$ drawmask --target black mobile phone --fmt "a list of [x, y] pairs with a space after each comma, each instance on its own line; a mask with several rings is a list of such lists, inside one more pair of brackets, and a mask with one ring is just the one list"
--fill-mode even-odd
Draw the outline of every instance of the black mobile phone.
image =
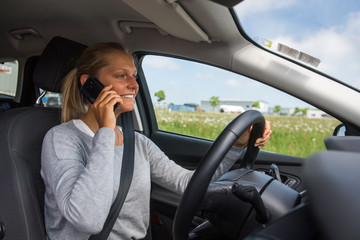
[[[104, 86], [97, 78], [93, 77], [89, 77], [85, 82], [80, 89], [80, 92], [88, 99], [91, 104], [93, 104], [100, 93], [104, 87]], [[119, 104], [120, 103], [116, 103], [114, 106], [114, 111], [118, 108]]]

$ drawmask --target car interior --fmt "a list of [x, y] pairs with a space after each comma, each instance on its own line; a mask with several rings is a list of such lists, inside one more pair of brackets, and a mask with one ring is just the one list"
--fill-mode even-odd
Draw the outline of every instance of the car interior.
[[[151, 139], [171, 160], [195, 173], [182, 197], [153, 183], [151, 193], [149, 239], [245, 239], [249, 240], [282, 239], [357, 239], [360, 235], [358, 224], [360, 213], [358, 205], [360, 195], [356, 189], [360, 187], [359, 171], [360, 149], [360, 94], [359, 90], [321, 72], [263, 48], [248, 37], [235, 16], [234, 6], [242, 1], [178, 0], [138, 0], [72, 1], [52, 2], [41, 0], [28, 1], [20, 0], [2, 0], [0, 11], [0, 64], [5, 65], [16, 61], [18, 70], [13, 94], [0, 93], [0, 239], [47, 239], [44, 223], [44, 184], [40, 174], [42, 141], [47, 131], [61, 122], [61, 107], [44, 105], [44, 97], [50, 93], [56, 98], [61, 92], [62, 82], [86, 47], [99, 42], [121, 42], [133, 56], [138, 72], [139, 91], [133, 115], [135, 130]], [[197, 64], [204, 64], [244, 76], [308, 103], [332, 116], [342, 125], [334, 131], [334, 136], [327, 136], [324, 140], [325, 149], [305, 157], [269, 151], [256, 148], [251, 145], [262, 131], [267, 115], [255, 110], [249, 110], [235, 117], [214, 140], [174, 132], [160, 128], [160, 118], [157, 114], [153, 93], [151, 76], [146, 69], [146, 60], [158, 56], [184, 60]], [[249, 145], [230, 171], [214, 182], [210, 183], [212, 176], [223, 158], [240, 135], [250, 126], [254, 126]], [[337, 136], [340, 129], [346, 129], [344, 136]], [[176, 78], [175, 74], [166, 78]], [[194, 90], [201, 92], [201, 87]]]

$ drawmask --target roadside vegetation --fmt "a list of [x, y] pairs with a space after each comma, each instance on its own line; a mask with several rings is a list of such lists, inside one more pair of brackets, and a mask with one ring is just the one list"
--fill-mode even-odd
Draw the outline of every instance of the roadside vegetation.
[[[327, 137], [332, 135], [334, 129], [340, 122], [333, 118], [311, 118], [291, 116], [264, 116], [267, 120], [271, 121], [271, 127], [273, 132], [270, 141], [263, 150], [284, 154], [302, 157], [306, 157], [317, 151], [326, 150], [323, 140]], [[156, 113], [159, 129], [202, 138], [214, 140], [221, 132], [228, 123], [237, 116], [236, 114], [205, 112], [188, 112], [174, 111], [170, 112], [166, 110], [156, 109]]]

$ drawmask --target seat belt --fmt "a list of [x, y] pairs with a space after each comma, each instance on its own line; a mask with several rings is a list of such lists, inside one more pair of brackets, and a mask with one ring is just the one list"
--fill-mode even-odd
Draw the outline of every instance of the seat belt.
[[117, 195], [112, 205], [108, 216], [104, 224], [104, 226], [101, 232], [95, 235], [90, 236], [89, 240], [106, 240], [108, 237], [113, 227], [122, 207], [128, 192], [132, 179], [134, 167], [135, 136], [133, 122], [132, 111], [130, 112], [126, 112], [121, 114], [121, 119], [124, 141], [124, 146], [122, 162], [121, 174], [119, 188]]

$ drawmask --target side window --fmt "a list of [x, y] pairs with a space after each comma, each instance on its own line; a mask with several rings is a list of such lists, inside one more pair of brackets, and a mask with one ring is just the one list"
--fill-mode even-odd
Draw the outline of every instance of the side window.
[[335, 126], [339, 124], [338, 120], [308, 104], [276, 89], [240, 75], [214, 67], [190, 61], [167, 57], [157, 56], [145, 56], [142, 65], [149, 88], [153, 103], [159, 129], [165, 131], [208, 139], [215, 139], [229, 122], [239, 114], [250, 109], [255, 109], [263, 113], [266, 119], [270, 121], [273, 133], [271, 139], [264, 150], [278, 153], [304, 157], [320, 150], [326, 150], [322, 139], [332, 135]]
[[57, 93], [47, 92], [43, 98], [42, 97], [42, 101], [45, 107], [54, 107], [61, 108], [62, 104], [62, 95], [59, 93]]
[[6, 97], [14, 98], [16, 94], [17, 83], [18, 75], [19, 63], [15, 60], [11, 61], [7, 61], [1, 62], [0, 60], [0, 94], [5, 96]]

